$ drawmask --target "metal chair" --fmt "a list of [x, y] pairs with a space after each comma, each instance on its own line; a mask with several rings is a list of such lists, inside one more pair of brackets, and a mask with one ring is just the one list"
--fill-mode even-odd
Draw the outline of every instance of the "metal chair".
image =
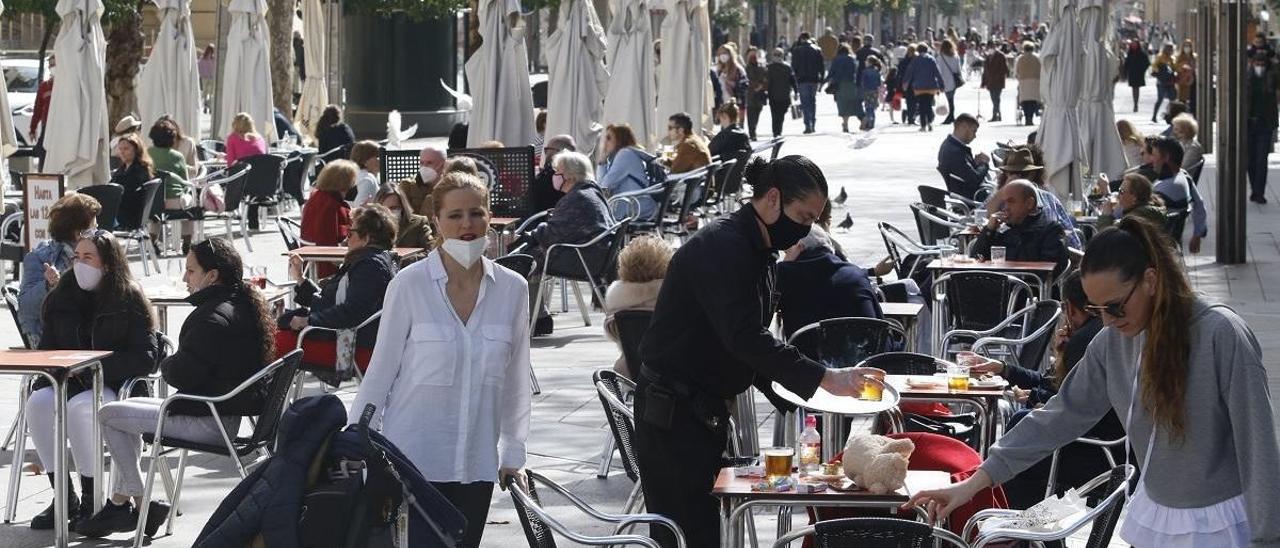
[[[623, 357], [629, 368], [633, 371], [638, 371], [642, 363], [640, 356], [639, 348], [644, 335], [647, 331], [651, 322], [653, 311], [638, 309], [636, 310], [623, 310], [616, 312], [613, 316], [614, 325], [617, 331]], [[615, 436], [611, 434], [605, 437], [597, 474], [598, 478], [605, 479], [611, 464], [614, 450]], [[630, 390], [634, 390], [634, 383], [628, 379], [614, 374], [619, 385], [627, 385]], [[628, 400], [619, 388], [616, 392], [623, 401]]]
[[1198, 185], [1203, 169], [1205, 162], [1204, 158], [1202, 156], [1201, 159], [1194, 164], [1185, 168], [1184, 168], [1193, 183]]
[[637, 385], [611, 370], [598, 370], [591, 376], [610, 427], [613, 441], [621, 456], [625, 473], [634, 482], [634, 486], [626, 500], [622, 512], [630, 513], [643, 507], [643, 496], [636, 452], [634, 447], [635, 427], [633, 410], [624, 400], [623, 386], [633, 393]]
[[285, 157], [273, 154], [261, 154], [242, 158], [236, 163], [243, 163], [250, 166], [250, 171], [245, 180], [244, 194], [247, 210], [249, 229], [257, 230], [258, 223], [257, 213], [259, 207], [277, 208], [277, 217], [280, 202], [279, 198], [282, 192], [285, 169], [288, 161]]
[[910, 207], [914, 215], [921, 241], [924, 245], [954, 245], [954, 234], [965, 229], [965, 225], [945, 210], [921, 203], [912, 203]]
[[5, 215], [0, 223], [0, 282], [4, 281], [7, 277], [4, 264], [7, 260], [15, 263], [15, 282], [17, 280], [21, 262], [25, 255], [25, 213], [21, 210]]
[[1020, 540], [1037, 542], [1062, 541], [1087, 525], [1093, 524], [1085, 548], [1104, 548], [1108, 546], [1120, 517], [1126, 499], [1125, 492], [1136, 471], [1132, 465], [1123, 464], [1099, 475], [1076, 491], [1083, 495], [1087, 495], [1090, 500], [1100, 500], [1087, 512], [1047, 530], [1040, 529], [1034, 530], [1016, 528], [1009, 526], [997, 526], [982, 530], [981, 526], [984, 521], [994, 518], [1013, 518], [1021, 513], [1016, 510], [994, 509], [982, 510], [973, 515], [965, 525], [963, 537], [968, 538], [976, 531], [976, 536], [970, 546], [974, 548], [982, 548], [997, 541]]
[[[1101, 451], [1109, 466], [1114, 469], [1117, 465], [1115, 456], [1112, 452], [1112, 448], [1123, 446], [1127, 439], [1127, 435], [1113, 440], [1101, 440], [1089, 437], [1080, 437], [1071, 443], [1096, 447]], [[1050, 467], [1045, 496], [1047, 498], [1053, 495], [1057, 481], [1057, 477], [1060, 453], [1063, 448], [1057, 448], [1051, 458]]]
[[959, 548], [968, 548], [967, 544], [958, 536], [947, 530], [916, 521], [893, 518], [866, 518], [848, 518], [820, 521], [813, 525], [791, 531], [781, 537], [773, 544], [773, 548], [785, 548], [794, 541], [811, 536], [816, 548], [830, 548], [854, 546], [891, 546], [897, 548], [921, 548], [941, 546], [940, 542]]
[[682, 242], [691, 235], [688, 225], [688, 221], [695, 218], [695, 212], [704, 204], [710, 190], [710, 184], [720, 166], [716, 161], [690, 172], [679, 174], [687, 181], [684, 186], [683, 196], [675, 210], [674, 218], [664, 218], [662, 224], [662, 231], [664, 236], [672, 236]]
[[[526, 470], [527, 491], [519, 486], [513, 478], [507, 478], [506, 485], [531, 548], [553, 548], [557, 547], [553, 533], [557, 533], [578, 544], [592, 546], [637, 545], [652, 548], [659, 548], [659, 544], [651, 538], [634, 534], [622, 534], [629, 528], [642, 524], [660, 524], [669, 528], [676, 538], [678, 548], [684, 548], [686, 544], [683, 533], [671, 519], [655, 514], [626, 514], [622, 515], [599, 512], [557, 483], [531, 470]], [[606, 536], [589, 536], [574, 532], [549, 515], [542, 507], [536, 484], [541, 484], [564, 497], [579, 510], [595, 520], [614, 524], [614, 534]]]
[[314, 245], [314, 243], [301, 239], [301, 228], [298, 222], [286, 217], [278, 217], [276, 221], [278, 229], [288, 250], [292, 251], [304, 246]]
[[[154, 434], [143, 434], [143, 441], [151, 444], [150, 461], [137, 523], [146, 523], [157, 467], [168, 468], [162, 457], [174, 451], [180, 451], [176, 481], [171, 503], [173, 510], [167, 520], [166, 535], [171, 535], [181, 494], [187, 455], [190, 450], [226, 456], [232, 460], [241, 478], [247, 477], [246, 467], [240, 458], [261, 450], [269, 455], [272, 451], [277, 429], [296, 374], [301, 363], [302, 351], [294, 350], [259, 371], [226, 394], [214, 397], [177, 393], [166, 398], [161, 405]], [[164, 426], [169, 408], [174, 401], [205, 402], [223, 437], [223, 445], [202, 444], [164, 436]], [[215, 404], [225, 402], [260, 383], [267, 383], [268, 391], [264, 406], [249, 437], [238, 437], [236, 432], [226, 432]], [[134, 548], [141, 548], [145, 529], [139, 526], [134, 539]], [[250, 463], [250, 467], [263, 461], [263, 458]]]
[[[15, 328], [21, 338], [24, 348], [31, 349], [32, 345], [27, 334], [21, 327], [19, 320], [19, 312], [18, 289], [11, 285], [0, 286], [0, 292], [14, 322]], [[23, 410], [24, 406], [20, 405], [12, 423], [3, 440], [0, 444], [0, 450], [6, 449], [9, 445], [22, 422]], [[29, 379], [25, 375], [20, 385], [25, 385]]]
[[107, 183], [88, 186], [78, 189], [76, 192], [95, 198], [100, 203], [101, 209], [97, 217], [98, 227], [108, 231], [115, 228], [116, 220], [121, 202], [123, 198], [123, 187], [117, 184]]
[[303, 190], [310, 185], [304, 184], [317, 161], [317, 152], [294, 152], [284, 166], [282, 181], [282, 190], [285, 196], [292, 197], [300, 208], [304, 203]]
[[1189, 212], [1185, 206], [1180, 208], [1174, 207], [1170, 207], [1166, 213], [1165, 229], [1175, 245], [1180, 249], [1182, 244], [1185, 227]]
[[888, 222], [880, 222], [877, 226], [884, 242], [887, 252], [894, 261], [895, 273], [900, 280], [913, 278], [918, 274], [924, 275], [925, 271], [923, 267], [930, 261], [941, 256], [942, 248], [938, 246], [926, 246], [914, 240], [904, 232]]
[[922, 203], [944, 210], [949, 210], [966, 217], [981, 204], [965, 198], [947, 190], [926, 185], [918, 185], [918, 190]]
[[654, 200], [656, 205], [651, 218], [636, 217], [629, 227], [628, 234], [632, 235], [650, 232], [660, 236], [663, 220], [666, 219], [673, 205], [672, 197], [677, 195], [683, 196], [685, 180], [681, 178], [669, 178], [665, 181], [655, 183], [641, 190], [619, 193], [612, 196], [609, 201], [625, 199], [635, 200], [637, 202], [636, 211], [639, 211], [638, 200], [647, 197]]
[[[308, 334], [319, 333], [331, 333], [336, 335], [345, 332], [357, 332], [367, 327], [372, 327], [376, 333], [376, 324], [380, 319], [383, 310], [379, 310], [354, 327], [346, 329], [331, 328], [309, 325], [300, 331], [297, 337], [296, 350], [303, 350], [304, 342]], [[331, 371], [338, 372], [336, 362], [332, 368], [326, 368], [313, 364], [303, 362], [300, 367], [300, 371], [314, 374], [319, 371]], [[352, 367], [352, 373], [357, 385], [363, 380], [363, 373], [358, 365]], [[304, 377], [300, 373], [296, 378], [296, 395], [301, 397], [301, 392], [304, 385]], [[330, 385], [322, 382], [323, 389], [327, 394]]]
[[870, 318], [845, 317], [822, 320], [804, 327], [794, 332], [788, 342], [807, 357], [832, 368], [851, 367], [874, 355], [889, 351], [895, 342], [905, 343], [906, 337], [902, 328], [892, 321]]
[[206, 212], [206, 219], [221, 217], [225, 224], [225, 234], [228, 240], [234, 241], [231, 222], [233, 218], [238, 218], [240, 233], [249, 252], [253, 251], [243, 209], [245, 192], [246, 178], [253, 168], [248, 164], [239, 163], [219, 172], [209, 175], [205, 188], [221, 185], [224, 190], [224, 210], [220, 212]]
[[976, 353], [984, 353], [990, 346], [1005, 350], [1001, 354], [1007, 361], [1029, 369], [1037, 370], [1045, 357], [1057, 322], [1061, 315], [1061, 303], [1054, 300], [1042, 300], [1027, 306], [1015, 312], [991, 328], [983, 330], [957, 329], [946, 332], [942, 339], [943, 348], [949, 348], [954, 341], [973, 341], [970, 350]]
[[[495, 179], [490, 189], [490, 209], [493, 216], [502, 217], [523, 218], [531, 213], [530, 193], [535, 176], [535, 159], [538, 152], [532, 145], [501, 148], [452, 149], [447, 152], [450, 157], [461, 154], [485, 158], [494, 167]], [[413, 173], [417, 172], [416, 157]]]
[[[533, 308], [535, 311], [540, 309], [545, 293], [546, 283], [555, 278], [573, 282], [587, 282], [598, 301], [604, 304], [604, 297], [599, 287], [616, 271], [617, 258], [621, 250], [627, 228], [631, 220], [627, 217], [588, 241], [580, 244], [554, 244], [548, 247], [543, 258], [543, 283], [539, 284]], [[590, 326], [590, 319], [587, 306], [576, 283], [572, 284], [585, 325]], [[537, 319], [537, 314], [531, 314], [529, 330], [533, 331]], [[589, 263], [585, 250], [592, 256]], [[590, 250], [600, 250], [592, 255]]]
[[998, 325], [1014, 313], [1023, 302], [1030, 302], [1034, 294], [1030, 285], [1017, 277], [999, 272], [979, 271], [947, 272], [935, 278], [933, 283], [934, 301], [933, 315], [935, 326], [933, 347], [937, 355], [945, 357], [946, 348], [942, 344], [941, 334], [955, 329], [984, 332]]
[[515, 272], [527, 280], [535, 269], [537, 264], [536, 259], [530, 255], [518, 253], [514, 253], [505, 255], [494, 260], [494, 262]]
[[[403, 179], [414, 178], [419, 173], [421, 149], [404, 149], [388, 150], [384, 147], [379, 151], [380, 171], [379, 178], [381, 183], [390, 182], [394, 183]], [[321, 155], [321, 159], [326, 163], [335, 160], [348, 158], [351, 145], [346, 145], [326, 152]]]
[[[138, 247], [145, 275], [150, 276], [148, 260], [154, 261], [157, 272], [161, 270], [159, 262], [152, 247], [152, 240], [148, 228], [148, 223], [163, 185], [161, 179], [157, 178], [144, 183], [139, 191], [142, 196], [142, 206], [139, 212], [139, 219], [130, 219], [126, 230], [116, 230], [112, 233], [120, 239], [135, 243]], [[124, 246], [124, 250], [127, 256], [129, 245], [127, 242]]]

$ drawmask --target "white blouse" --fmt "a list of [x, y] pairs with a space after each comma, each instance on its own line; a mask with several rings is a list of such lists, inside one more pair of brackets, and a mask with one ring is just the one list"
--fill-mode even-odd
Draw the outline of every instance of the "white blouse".
[[356, 423], [368, 402], [379, 406], [373, 424], [412, 461], [427, 480], [441, 482], [497, 481], [499, 468], [522, 468], [525, 463], [531, 404], [528, 284], [522, 276], [483, 258], [484, 273], [475, 308], [467, 324], [462, 324], [446, 294], [447, 275], [438, 250], [430, 253], [427, 258], [400, 271], [387, 288], [376, 346], [369, 366], [349, 414], [349, 423]]

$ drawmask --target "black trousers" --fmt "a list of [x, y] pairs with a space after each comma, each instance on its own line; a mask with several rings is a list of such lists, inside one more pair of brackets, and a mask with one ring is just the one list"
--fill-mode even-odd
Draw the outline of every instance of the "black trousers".
[[934, 109], [935, 95], [931, 94], [924, 94], [922, 95], [916, 95], [916, 108], [919, 119], [919, 125], [923, 128], [932, 124], [936, 116]]
[[905, 110], [906, 122], [908, 124], [914, 124], [918, 111], [918, 101], [912, 90], [908, 89], [903, 92], [904, 100], [906, 104]]
[[988, 89], [993, 108], [993, 121], [997, 121], [1002, 119], [1001, 112], [1000, 102], [1003, 89], [998, 87], [997, 89]]
[[1267, 160], [1273, 137], [1273, 129], [1258, 121], [1250, 120], [1248, 124], [1246, 161], [1248, 178], [1250, 183], [1250, 196], [1263, 196], [1265, 192], [1268, 168]]
[[[727, 420], [722, 420], [714, 430], [697, 416], [688, 400], [682, 397], [674, 406], [671, 424], [666, 428], [646, 422], [645, 415], [652, 397], [649, 393], [650, 385], [642, 377], [635, 396], [636, 433], [636, 447], [646, 510], [671, 518], [682, 530], [690, 547], [716, 547], [720, 542], [718, 501], [710, 494], [721, 465], [727, 437]], [[676, 547], [675, 540], [665, 526], [651, 526], [651, 536], [665, 548]]]
[[489, 510], [494, 483], [490, 482], [477, 482], [465, 484], [457, 482], [430, 482], [438, 491], [463, 514], [467, 521], [464, 540], [461, 546], [465, 548], [479, 548]]
[[1027, 126], [1034, 126], [1034, 119], [1039, 107], [1039, 103], [1036, 101], [1021, 101], [1021, 105], [1023, 112], [1023, 123]]
[[753, 140], [756, 140], [757, 136], [757, 128], [761, 112], [763, 108], [762, 104], [753, 101], [749, 101], [747, 110], [748, 130], [749, 137]]
[[778, 101], [770, 100], [770, 106], [772, 121], [772, 133], [775, 138], [782, 135], [784, 121], [789, 112], [790, 106], [789, 102]]

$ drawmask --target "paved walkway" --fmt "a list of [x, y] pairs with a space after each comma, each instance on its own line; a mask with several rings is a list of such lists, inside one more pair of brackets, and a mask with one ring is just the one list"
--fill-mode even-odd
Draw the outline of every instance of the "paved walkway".
[[[593, 370], [611, 365], [618, 352], [602, 335], [600, 313], [591, 313], [591, 326], [584, 326], [571, 297], [569, 313], [556, 315], [556, 335], [536, 340], [531, 356], [544, 392], [534, 399], [528, 466], [562, 483], [603, 511], [619, 511], [632, 486], [616, 459], [609, 479], [596, 479], [597, 458], [607, 426], [589, 379]], [[789, 120], [783, 154], [806, 154], [823, 168], [835, 194], [842, 186], [851, 196], [846, 209], [835, 212], [840, 219], [847, 211], [856, 221], [852, 229], [833, 234], [857, 262], [869, 266], [884, 255], [883, 245], [875, 228], [877, 221], [889, 221], [914, 233], [907, 204], [918, 199], [917, 184], [940, 184], [935, 167], [936, 151], [950, 126], [938, 126], [933, 134], [888, 124], [884, 112], [880, 115], [882, 128], [867, 147], [853, 148], [855, 138], [841, 134], [832, 101], [822, 94], [817, 135], [798, 136], [799, 124]], [[1233, 266], [1216, 265], [1209, 251], [1185, 259], [1196, 288], [1235, 307], [1252, 325], [1264, 347], [1273, 393], [1280, 385], [1280, 289], [1280, 194], [1272, 191], [1272, 206], [1248, 205], [1250, 263]], [[178, 520], [175, 534], [154, 539], [152, 547], [189, 547], [207, 517], [239, 480], [227, 460], [199, 455], [190, 459], [183, 495], [184, 515]], [[17, 509], [18, 523], [0, 526], [0, 546], [19, 548], [52, 545], [52, 533], [31, 531], [25, 522], [49, 503], [52, 494], [44, 478], [24, 475]], [[523, 535], [507, 494], [496, 491], [484, 546], [524, 546]], [[277, 234], [265, 232], [253, 236], [255, 251], [246, 262], [268, 266], [272, 278], [284, 279], [283, 245]], [[975, 149], [987, 150], [997, 141], [1024, 140], [1031, 129], [1006, 122], [983, 125]], [[581, 517], [564, 501], [548, 497], [549, 510], [576, 530], [603, 535], [608, 529]], [[17, 380], [0, 376], [0, 415], [0, 427], [7, 427], [16, 409]], [[960, 110], [972, 112], [976, 104], [986, 119], [991, 116], [984, 92], [970, 86], [959, 93]], [[1213, 160], [1211, 156], [1200, 187], [1211, 202], [1216, 198]], [[760, 397], [758, 408], [762, 440], [770, 439], [771, 421], [767, 404]], [[11, 346], [20, 343], [9, 321], [0, 319], [0, 344]], [[762, 541], [773, 538], [774, 519], [764, 514], [757, 519]], [[74, 539], [72, 545], [124, 545], [131, 536], [117, 535], [103, 542]], [[11, 452], [0, 453], [0, 479], [7, 478]], [[1135, 120], [1143, 131], [1159, 129], [1142, 116], [1120, 113]], [[170, 325], [175, 333], [185, 313], [175, 309]], [[1147, 87], [1142, 111], [1150, 112], [1153, 92]], [[1211, 233], [1203, 249], [1214, 249], [1211, 213]], [[354, 395], [350, 390], [338, 393], [348, 403]], [[1012, 109], [1006, 104], [1006, 120], [1013, 120]], [[34, 451], [27, 451], [26, 462], [34, 462]], [[1118, 95], [1127, 101], [1127, 89]]]

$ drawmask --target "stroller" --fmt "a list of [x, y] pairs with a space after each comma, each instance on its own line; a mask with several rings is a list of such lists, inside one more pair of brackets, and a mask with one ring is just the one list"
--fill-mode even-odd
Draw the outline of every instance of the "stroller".
[[393, 444], [368, 426], [374, 415], [374, 405], [366, 406], [359, 424], [343, 428], [346, 423], [346, 408], [335, 395], [304, 398], [291, 405], [282, 419], [276, 453], [244, 479], [221, 503], [196, 540], [195, 547], [213, 547], [259, 545], [294, 548], [329, 547], [361, 548], [452, 547], [460, 544], [466, 524], [464, 516], [443, 497]]

